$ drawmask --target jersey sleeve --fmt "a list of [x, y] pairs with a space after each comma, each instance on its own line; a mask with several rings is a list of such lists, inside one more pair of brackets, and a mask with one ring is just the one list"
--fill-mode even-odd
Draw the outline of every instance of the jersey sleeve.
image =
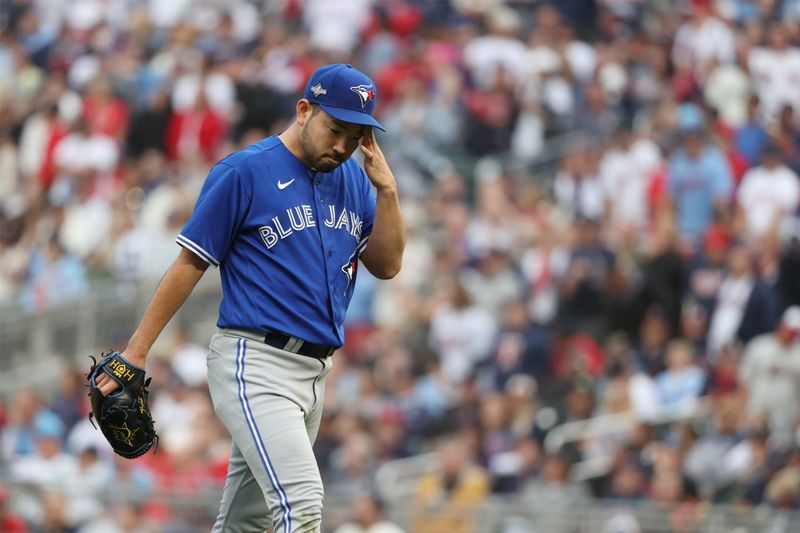
[[363, 230], [361, 234], [360, 239], [357, 245], [357, 255], [359, 256], [363, 253], [367, 246], [368, 240], [373, 228], [376, 205], [376, 198], [372, 186], [363, 169], [359, 168], [359, 172], [362, 178], [362, 200], [363, 210], [361, 216], [364, 223]]
[[191, 217], [176, 239], [178, 244], [188, 249], [213, 266], [219, 266], [224, 260], [244, 220], [251, 200], [237, 171], [228, 164], [220, 163], [211, 170], [203, 186]]

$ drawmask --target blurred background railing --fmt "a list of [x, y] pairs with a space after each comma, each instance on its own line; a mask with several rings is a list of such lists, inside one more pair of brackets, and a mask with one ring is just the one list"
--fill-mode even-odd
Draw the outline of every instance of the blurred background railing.
[[[32, 315], [23, 313], [12, 303], [4, 305], [0, 310], [0, 390], [10, 394], [19, 387], [52, 381], [65, 362], [86, 363], [88, 355], [122, 348], [135, 327], [157, 284], [157, 280], [146, 281], [138, 285], [121, 283], [110, 279], [99, 282], [85, 297]], [[221, 293], [218, 272], [208, 272], [171, 323], [172, 327], [178, 323], [189, 324], [194, 336], [207, 340], [213, 332]]]
[[[470, 530], [479, 533], [708, 533], [769, 533], [800, 531], [800, 513], [792, 510], [778, 510], [768, 507], [749, 509], [726, 505], [656, 503], [644, 501], [583, 502], [579, 505], [566, 507], [557, 503], [529, 502], [503, 498], [492, 497], [477, 507], [451, 509], [444, 517], [456, 523], [464, 517], [475, 517]], [[205, 524], [215, 516], [219, 495], [217, 488], [188, 495], [179, 492], [166, 490], [159, 491], [158, 500], [183, 517], [188, 524]], [[415, 504], [412, 495], [398, 496], [386, 501], [386, 513], [393, 522], [409, 531], [438, 531], [432, 528], [442, 523], [443, 515], [429, 516], [421, 506]], [[337, 525], [346, 520], [351, 495], [335, 492], [326, 496], [323, 533], [334, 531]], [[10, 489], [16, 501], [28, 498], [42, 499], [43, 495], [34, 486], [10, 483]], [[103, 503], [113, 510], [114, 502], [109, 499]]]

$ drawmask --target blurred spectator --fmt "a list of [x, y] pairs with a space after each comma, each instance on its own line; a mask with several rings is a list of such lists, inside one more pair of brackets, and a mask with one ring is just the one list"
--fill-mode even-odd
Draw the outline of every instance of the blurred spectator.
[[140, 157], [150, 149], [155, 150], [163, 154], [166, 153], [166, 142], [165, 135], [171, 114], [170, 102], [166, 91], [160, 89], [154, 91], [147, 102], [145, 108], [136, 112], [133, 116], [126, 143], [129, 154], [134, 157]]
[[[19, 459], [12, 465], [11, 476], [13, 481], [31, 487], [35, 491], [17, 505], [21, 514], [28, 522], [47, 528], [49, 519], [55, 521], [62, 527], [76, 525], [75, 519], [67, 516], [67, 504], [63, 499], [68, 493], [71, 498], [70, 484], [75, 481], [78, 470], [78, 462], [75, 456], [66, 453], [62, 450], [63, 428], [56, 418], [56, 421], [38, 424], [33, 436], [36, 448], [33, 452]], [[38, 494], [52, 495], [39, 500]]]
[[797, 73], [800, 63], [800, 50], [792, 45], [782, 24], [772, 23], [767, 26], [765, 46], [757, 46], [751, 49], [748, 58], [748, 68], [755, 83], [755, 89], [761, 102], [764, 107], [763, 112], [766, 118], [775, 119], [782, 105], [787, 104], [797, 107], [798, 101], [793, 80]]
[[472, 77], [478, 85], [484, 89], [488, 89], [503, 76], [509, 76], [513, 85], [522, 78], [525, 67], [525, 56], [527, 51], [524, 44], [517, 36], [521, 25], [521, 21], [518, 13], [512, 9], [497, 5], [486, 14], [487, 34], [472, 38], [464, 50], [464, 63], [470, 70]]
[[579, 482], [569, 481], [569, 465], [566, 458], [558, 454], [546, 456], [539, 475], [524, 486], [520, 498], [527, 505], [535, 508], [558, 509], [565, 513], [569, 509], [579, 505], [587, 500], [589, 495], [585, 486]]
[[713, 221], [715, 212], [725, 213], [732, 194], [733, 182], [728, 165], [720, 151], [705, 141], [701, 129], [703, 125], [699, 109], [687, 107], [685, 112], [679, 114], [686, 121], [682, 126], [682, 146], [674, 152], [670, 158], [668, 169], [669, 194], [676, 209], [679, 234], [681, 238], [691, 243], [696, 243]]
[[19, 517], [12, 513], [9, 507], [9, 490], [4, 486], [0, 484], [0, 531], [7, 533], [26, 533], [28, 529], [23, 520]]
[[575, 243], [571, 251], [570, 264], [561, 284], [561, 303], [558, 321], [578, 329], [590, 331], [594, 335], [602, 334], [605, 324], [605, 320], [601, 311], [607, 302], [605, 298], [613, 272], [615, 261], [614, 253], [602, 242], [598, 220], [580, 219], [573, 226], [575, 237]]
[[465, 287], [457, 282], [452, 285], [449, 302], [438, 308], [431, 317], [430, 342], [435, 353], [439, 354], [443, 372], [451, 383], [460, 383], [470, 376], [475, 367], [489, 358], [496, 331], [496, 327], [493, 317], [485, 310], [473, 304]]
[[192, 341], [188, 324], [182, 323], [178, 325], [174, 334], [174, 345], [173, 354], [170, 363], [172, 370], [180, 381], [193, 388], [205, 385], [207, 378], [207, 371], [206, 362], [207, 350]]
[[643, 136], [637, 137], [631, 131], [624, 129], [615, 138], [612, 145], [604, 154], [599, 163], [599, 177], [603, 185], [606, 209], [606, 220], [617, 227], [615, 232], [623, 235], [644, 230], [649, 220], [647, 200], [646, 196], [652, 177], [661, 164], [661, 155], [658, 147], [653, 141]]
[[439, 448], [437, 454], [438, 460], [436, 470], [423, 476], [417, 483], [411, 506], [413, 519], [409, 529], [419, 533], [448, 531], [454, 533], [464, 533], [474, 531], [475, 513], [488, 494], [489, 484], [485, 471], [472, 460], [468, 444], [462, 440], [450, 439]]
[[52, 400], [53, 410], [60, 418], [66, 431], [70, 431], [83, 417], [89, 415], [85, 409], [85, 399], [87, 395], [85, 387], [85, 377], [82, 372], [65, 363], [59, 374], [58, 390]]
[[[682, 298], [685, 291], [685, 266], [679, 253], [678, 244], [674, 228], [671, 223], [663, 222], [652, 228], [650, 246], [641, 259], [640, 272], [641, 277], [637, 296], [638, 300], [633, 304], [635, 313], [643, 309], [657, 308], [662, 312], [669, 325], [670, 333], [677, 333], [682, 304]], [[620, 324], [628, 330], [630, 327], [630, 321]], [[627, 319], [635, 324], [636, 319]]]
[[758, 165], [761, 161], [762, 152], [768, 141], [768, 134], [759, 116], [761, 102], [757, 96], [751, 96], [748, 100], [746, 110], [746, 118], [743, 124], [736, 129], [734, 137], [734, 145], [739, 153], [743, 154], [750, 166]]
[[578, 147], [564, 157], [554, 181], [554, 195], [560, 206], [574, 218], [582, 218], [594, 220], [598, 220], [603, 217], [605, 206], [605, 197], [604, 186], [597, 172], [593, 172], [591, 160], [593, 155], [589, 149], [581, 144], [589, 141], [577, 142]]
[[114, 483], [114, 473], [110, 465], [99, 457], [96, 449], [89, 447], [82, 450], [78, 455], [77, 466], [67, 508], [70, 518], [77, 523], [83, 523], [99, 515], [104, 508], [101, 503], [106, 490]]
[[18, 390], [14, 395], [9, 411], [9, 419], [0, 438], [2, 445], [2, 457], [8, 462], [34, 453], [37, 445], [36, 440], [40, 433], [56, 433], [60, 436], [64, 430], [63, 425], [57, 414], [43, 406], [42, 399], [31, 389], [26, 387]]
[[798, 414], [797, 408], [800, 397], [798, 387], [798, 374], [800, 367], [800, 348], [795, 341], [800, 333], [800, 307], [792, 306], [785, 311], [775, 331], [756, 337], [747, 344], [739, 370], [739, 379], [746, 389], [748, 394], [747, 412], [751, 416], [766, 415], [771, 430], [781, 438], [788, 438], [796, 422]]
[[207, 163], [211, 163], [219, 159], [219, 146], [223, 139], [226, 127], [224, 120], [216, 111], [209, 107], [206, 97], [203, 93], [199, 93], [194, 104], [188, 108], [175, 111], [170, 119], [165, 132], [165, 146], [168, 157], [172, 160], [187, 161], [193, 161], [199, 157]]
[[51, 239], [40, 249], [35, 251], [32, 255], [27, 279], [19, 294], [20, 304], [25, 311], [31, 313], [79, 299], [87, 293], [88, 287], [84, 265], [75, 257], [66, 253], [55, 237]]
[[711, 61], [732, 62], [735, 56], [735, 43], [734, 34], [724, 21], [715, 16], [710, 2], [693, 2], [688, 20], [676, 32], [672, 52], [673, 62], [681, 66], [688, 66], [695, 69], [701, 73], [706, 71]]
[[656, 376], [655, 382], [660, 398], [662, 407], [666, 412], [690, 414], [695, 407], [696, 401], [703, 389], [705, 378], [703, 370], [695, 362], [695, 355], [693, 346], [685, 340], [679, 339], [670, 342], [667, 348], [667, 368]]
[[403, 533], [403, 529], [391, 522], [385, 519], [383, 515], [383, 508], [378, 498], [366, 493], [356, 495], [351, 504], [351, 509], [352, 521], [344, 524], [336, 529], [334, 533]]
[[685, 444], [686, 450], [683, 465], [684, 474], [696, 485], [699, 497], [703, 499], [711, 499], [717, 490], [726, 483], [730, 475], [725, 469], [725, 464], [718, 459], [728, 454], [741, 439], [739, 426], [742, 417], [741, 408], [736, 398], [732, 396], [721, 398], [713, 416], [713, 424], [705, 429], [705, 433], [699, 435], [693, 433], [690, 440]]
[[534, 376], [540, 380], [550, 376], [550, 344], [547, 332], [542, 328], [531, 323], [525, 303], [519, 300], [511, 302], [505, 306], [502, 312], [502, 326], [496, 338], [493, 356], [488, 372], [491, 377], [493, 390], [503, 390], [510, 379], [517, 375]]
[[769, 143], [764, 149], [761, 164], [750, 169], [744, 176], [737, 193], [740, 214], [744, 219], [747, 234], [750, 239], [759, 240], [772, 236], [784, 239], [790, 234], [797, 219], [796, 213], [800, 207], [800, 177], [782, 163], [781, 155], [778, 146]]
[[124, 503], [116, 503], [102, 515], [101, 515], [80, 528], [80, 533], [150, 533], [155, 529], [149, 525], [147, 520], [144, 520], [146, 516], [140, 506]]
[[726, 274], [726, 259], [732, 242], [732, 238], [728, 230], [723, 225], [715, 224], [710, 227], [703, 236], [702, 247], [692, 260], [687, 264], [687, 289], [692, 300], [702, 307], [708, 316], [712, 313], [716, 298]]
[[728, 272], [720, 286], [715, 307], [710, 322], [708, 338], [708, 354], [713, 358], [726, 346], [739, 341], [746, 343], [756, 336], [769, 330], [774, 326], [778, 305], [773, 293], [756, 274], [752, 250], [746, 246], [740, 244], [731, 250], [728, 261]]
[[520, 261], [520, 268], [528, 288], [528, 305], [530, 318], [535, 323], [542, 326], [549, 326], [557, 315], [559, 302], [559, 289], [561, 281], [569, 266], [569, 250], [559, 241], [559, 237], [552, 228], [541, 232], [535, 245], [528, 248], [523, 252]]
[[752, 82], [742, 64], [738, 62], [726, 62], [712, 61], [709, 65], [709, 73], [704, 92], [705, 99], [718, 114], [720, 118], [728, 127], [735, 128], [743, 124], [747, 117], [747, 103], [751, 93], [751, 86]]

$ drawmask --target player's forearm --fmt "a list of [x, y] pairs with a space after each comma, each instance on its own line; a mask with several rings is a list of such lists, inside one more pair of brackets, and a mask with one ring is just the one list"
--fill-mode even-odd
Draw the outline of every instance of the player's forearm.
[[133, 363], [143, 367], [148, 353], [153, 344], [169, 321], [185, 301], [203, 275], [209, 265], [186, 249], [181, 249], [179, 256], [164, 275], [146, 309], [139, 325], [129, 341], [127, 346], [123, 353], [125, 357]]
[[362, 260], [372, 274], [381, 279], [391, 279], [400, 271], [405, 243], [405, 227], [400, 209], [398, 195], [395, 188], [378, 189], [374, 224], [365, 255]]

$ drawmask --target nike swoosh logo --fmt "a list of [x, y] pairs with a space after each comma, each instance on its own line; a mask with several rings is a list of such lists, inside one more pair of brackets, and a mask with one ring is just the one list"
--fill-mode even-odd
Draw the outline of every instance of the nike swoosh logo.
[[283, 190], [293, 183], [295, 180], [296, 179], [292, 179], [285, 183], [283, 183], [280, 181], [277, 182], [277, 185], [280, 190]]

